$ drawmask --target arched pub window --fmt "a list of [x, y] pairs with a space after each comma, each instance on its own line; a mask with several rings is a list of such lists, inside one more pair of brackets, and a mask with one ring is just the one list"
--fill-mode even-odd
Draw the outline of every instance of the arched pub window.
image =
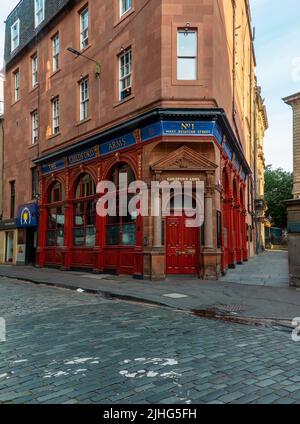
[[91, 247], [95, 246], [96, 222], [96, 204], [97, 200], [96, 195], [96, 186], [92, 177], [88, 174], [83, 174], [80, 178], [75, 191], [74, 210], [73, 233], [73, 241], [75, 246], [80, 246]]
[[59, 247], [64, 245], [64, 236], [65, 216], [64, 195], [61, 183], [57, 181], [52, 184], [48, 197], [47, 218], [46, 244], [49, 247]]
[[109, 180], [114, 183], [117, 191], [116, 194], [116, 208], [117, 212], [116, 216], [107, 216], [106, 227], [106, 244], [111, 246], [114, 245], [118, 245], [135, 246], [136, 242], [136, 215], [130, 215], [128, 211], [128, 205], [134, 194], [127, 194], [127, 216], [119, 216], [120, 193], [119, 178], [120, 174], [127, 174], [127, 182], [128, 186], [135, 181], [135, 176], [133, 170], [126, 164], [120, 164], [115, 166], [110, 176]]

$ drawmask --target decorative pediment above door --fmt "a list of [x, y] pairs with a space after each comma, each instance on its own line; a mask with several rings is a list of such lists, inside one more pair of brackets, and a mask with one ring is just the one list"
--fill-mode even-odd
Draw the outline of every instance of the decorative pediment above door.
[[215, 163], [209, 160], [204, 156], [186, 146], [183, 146], [175, 151], [169, 154], [155, 163], [151, 167], [152, 171], [156, 172], [173, 171], [191, 171], [214, 172], [218, 167]]

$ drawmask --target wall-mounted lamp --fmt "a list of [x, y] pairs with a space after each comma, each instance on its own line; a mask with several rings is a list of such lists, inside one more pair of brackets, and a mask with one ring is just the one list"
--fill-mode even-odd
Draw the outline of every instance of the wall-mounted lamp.
[[101, 73], [101, 67], [100, 63], [93, 59], [89, 57], [77, 50], [71, 47], [68, 47], [67, 50], [68, 51], [78, 57], [81, 56], [95, 63], [95, 74], [96, 78], [99, 78]]

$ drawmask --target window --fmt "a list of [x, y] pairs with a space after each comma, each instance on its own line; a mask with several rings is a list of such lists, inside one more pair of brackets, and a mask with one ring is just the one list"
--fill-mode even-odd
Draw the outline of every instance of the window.
[[10, 218], [14, 218], [15, 216], [15, 181], [11, 181], [10, 184]]
[[127, 12], [131, 9], [132, 5], [132, 0], [119, 0], [120, 6], [120, 16], [124, 15]]
[[52, 101], [52, 133], [53, 135], [58, 134], [60, 130], [59, 121], [59, 98], [57, 95]]
[[88, 174], [84, 174], [80, 179], [77, 186], [75, 194], [76, 203], [74, 205], [74, 218], [73, 237], [75, 246], [84, 246], [91, 247], [95, 246], [96, 228], [96, 204], [97, 200], [96, 195], [96, 186], [92, 177]]
[[131, 95], [132, 91], [132, 53], [131, 49], [127, 49], [119, 58], [119, 74], [120, 72], [119, 81], [119, 99], [122, 100]]
[[89, 31], [88, 27], [89, 23], [89, 19], [88, 8], [87, 8], [83, 10], [80, 15], [80, 48], [83, 49], [88, 46], [89, 38]]
[[36, 27], [44, 20], [45, 16], [45, 0], [35, 0], [35, 27]]
[[19, 45], [20, 41], [20, 20], [18, 19], [11, 27], [11, 49], [12, 53]]
[[64, 231], [65, 217], [64, 194], [62, 188], [61, 183], [56, 181], [52, 185], [50, 191], [48, 200], [49, 204], [47, 208], [47, 220], [46, 243], [48, 247], [64, 246]]
[[84, 78], [80, 83], [80, 119], [81, 121], [87, 119], [89, 115], [89, 82], [88, 78]]
[[32, 199], [36, 199], [34, 198], [38, 195], [39, 189], [38, 172], [38, 171], [37, 167], [35, 167], [31, 169], [32, 188]]
[[59, 69], [59, 57], [60, 49], [59, 34], [56, 34], [52, 39], [52, 71], [54, 72]]
[[19, 70], [16, 70], [14, 73], [14, 100], [15, 102], [19, 100], [20, 98], [20, 74]]
[[36, 110], [31, 114], [32, 130], [32, 145], [34, 145], [38, 143], [39, 131], [39, 126], [38, 111]]
[[177, 80], [197, 80], [197, 31], [193, 31], [179, 30], [178, 33], [177, 73]]
[[[120, 202], [119, 183], [119, 174], [127, 174], [128, 185], [135, 180], [135, 176], [131, 168], [126, 164], [120, 164], [114, 168], [112, 173], [110, 179], [115, 185], [117, 189], [117, 201], [116, 205], [117, 209], [117, 216], [107, 216], [106, 227], [106, 245], [123, 245], [134, 246], [136, 243], [136, 215], [130, 215], [128, 211], [126, 216], [119, 216], [118, 211]], [[128, 205], [130, 201], [134, 196], [134, 194], [128, 194], [127, 197], [128, 202], [127, 205], [127, 212], [128, 210]]]
[[32, 87], [35, 87], [38, 83], [38, 55], [36, 54], [31, 58], [32, 64]]

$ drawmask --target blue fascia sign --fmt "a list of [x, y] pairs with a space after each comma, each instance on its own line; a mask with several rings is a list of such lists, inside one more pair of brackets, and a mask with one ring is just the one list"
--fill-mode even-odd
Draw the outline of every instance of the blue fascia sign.
[[224, 147], [223, 147], [225, 152], [230, 160], [234, 159], [233, 158], [233, 150], [228, 143], [227, 141], [224, 145]]
[[124, 149], [136, 144], [136, 139], [133, 132], [128, 134], [124, 135], [104, 143], [100, 145], [100, 151], [101, 155], [105, 155]]
[[65, 168], [65, 161], [64, 159], [60, 159], [55, 162], [50, 163], [48, 164], [42, 165], [42, 169], [41, 167], [42, 173], [44, 175], [50, 174], [52, 173], [61, 170]]
[[89, 161], [94, 159], [99, 156], [99, 151], [97, 145], [93, 147], [79, 152], [77, 152], [68, 156], [68, 163], [70, 166], [73, 165]]
[[235, 156], [233, 161], [233, 165], [237, 172], [238, 171], [239, 171], [241, 166], [239, 161], [237, 157]]
[[17, 221], [17, 228], [25, 228], [36, 227], [38, 224], [38, 205], [35, 203], [19, 206], [18, 210]]
[[142, 141], [145, 142], [157, 137], [164, 136], [192, 136], [196, 137], [211, 136], [215, 138], [219, 144], [222, 144], [223, 136], [221, 131], [217, 123], [213, 121], [162, 121], [148, 126], [142, 129]]

